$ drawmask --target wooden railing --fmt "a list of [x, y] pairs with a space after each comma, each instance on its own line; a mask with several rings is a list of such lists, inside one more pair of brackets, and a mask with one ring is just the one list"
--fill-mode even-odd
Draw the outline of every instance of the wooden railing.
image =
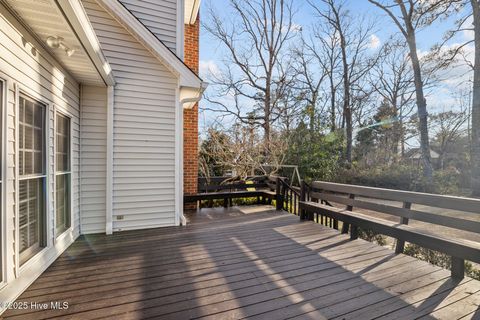
[[[340, 184], [317, 181], [309, 185], [303, 182], [300, 194], [301, 198], [299, 207], [301, 219], [315, 220], [319, 217], [326, 217], [330, 219], [333, 226], [338, 226], [338, 220], [343, 222], [342, 232], [346, 233], [350, 232], [352, 241], [358, 237], [358, 228], [369, 229], [377, 233], [397, 238], [396, 253], [403, 252], [406, 241], [420, 246], [448, 254], [452, 257], [452, 276], [462, 278], [464, 274], [464, 260], [480, 263], [480, 243], [465, 240], [459, 237], [448, 237], [434, 228], [413, 226], [408, 225], [411, 220], [417, 220], [423, 223], [456, 229], [468, 232], [480, 233], [480, 222], [478, 218], [480, 211], [480, 199], [465, 198], [377, 188]], [[473, 214], [475, 219], [467, 219], [450, 214], [452, 210]], [[372, 211], [397, 218], [399, 222], [394, 222], [374, 216]], [[440, 214], [432, 212], [432, 209], [443, 212]]]
[[257, 203], [266, 203], [271, 204], [275, 201], [278, 210], [279, 204], [278, 199], [281, 193], [281, 181], [285, 178], [274, 176], [254, 176], [243, 179], [237, 179], [230, 177], [221, 177], [199, 178], [198, 183], [198, 192], [195, 194], [186, 194], [184, 197], [184, 203], [200, 201], [200, 205], [203, 200], [208, 200], [207, 206], [212, 207], [214, 199], [223, 199], [224, 207], [231, 206], [233, 198], [257, 198]]
[[280, 195], [279, 199], [277, 203], [277, 210], [284, 210], [295, 215], [299, 215], [300, 190], [301, 189], [289, 185], [287, 179], [279, 179], [279, 183], [277, 184], [279, 187], [279, 191], [278, 191]]

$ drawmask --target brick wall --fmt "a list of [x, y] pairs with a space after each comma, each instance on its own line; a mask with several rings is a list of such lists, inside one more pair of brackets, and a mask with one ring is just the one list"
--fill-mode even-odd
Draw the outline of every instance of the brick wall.
[[[186, 194], [197, 193], [198, 163], [198, 104], [192, 109], [184, 110], [184, 193]], [[199, 68], [199, 18], [194, 25], [185, 25], [184, 58], [185, 63], [194, 71], [198, 74]], [[184, 209], [194, 209], [195, 205], [187, 205]]]

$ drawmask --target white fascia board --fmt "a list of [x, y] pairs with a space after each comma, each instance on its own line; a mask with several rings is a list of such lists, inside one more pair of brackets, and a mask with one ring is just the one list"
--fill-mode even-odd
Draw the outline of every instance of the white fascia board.
[[187, 24], [195, 24], [197, 19], [200, 7], [201, 1], [202, 0], [192, 0], [188, 1], [188, 6], [186, 3], [185, 8], [184, 23]]
[[97, 0], [97, 3], [104, 9], [111, 14], [114, 19], [118, 22], [128, 31], [146, 48], [159, 60], [174, 74], [179, 77], [179, 82], [180, 86], [199, 88], [202, 86], [202, 80], [190, 69], [151, 32], [117, 0]]
[[73, 29], [78, 39], [84, 48], [89, 57], [107, 86], [112, 86], [116, 84], [112, 73], [112, 70], [107, 60], [103, 54], [99, 41], [83, 7], [79, 0], [60, 0], [62, 1], [55, 0], [56, 4], [63, 13]]

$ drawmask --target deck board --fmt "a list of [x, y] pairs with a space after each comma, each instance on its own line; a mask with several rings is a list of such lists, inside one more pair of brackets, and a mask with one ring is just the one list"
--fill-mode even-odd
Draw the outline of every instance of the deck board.
[[112, 236], [96, 235], [80, 238], [21, 295], [18, 300], [31, 302], [68, 301], [68, 310], [9, 310], [2, 316], [6, 319], [197, 319], [291, 319], [411, 319], [421, 317], [428, 319], [479, 319], [480, 282], [467, 278], [460, 282], [452, 280], [448, 271], [404, 255], [396, 255], [390, 250], [362, 240], [349, 241], [349, 237], [311, 222], [299, 222], [298, 217], [260, 206], [224, 209], [205, 209], [189, 217], [189, 226], [117, 233]]

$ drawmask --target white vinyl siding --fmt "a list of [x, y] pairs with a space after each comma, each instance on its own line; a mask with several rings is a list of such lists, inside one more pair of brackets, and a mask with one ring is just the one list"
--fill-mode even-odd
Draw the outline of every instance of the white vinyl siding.
[[[48, 210], [47, 214], [49, 229], [47, 243], [50, 247], [54, 244], [53, 235], [54, 218], [53, 191], [53, 135], [54, 121], [52, 112], [56, 107], [73, 115], [72, 122], [73, 133], [72, 138], [72, 184], [74, 220], [74, 238], [79, 234], [79, 200], [78, 181], [79, 159], [79, 85], [50, 55], [46, 53], [31, 35], [9, 14], [8, 15], [0, 4], [1, 11], [0, 18], [0, 77], [8, 80], [7, 133], [6, 139], [7, 145], [7, 190], [6, 198], [7, 206], [7, 225], [10, 226], [6, 238], [10, 248], [18, 248], [18, 232], [15, 228], [18, 224], [18, 186], [17, 182], [18, 174], [18, 157], [17, 142], [18, 131], [17, 124], [18, 120], [16, 96], [18, 91], [22, 92], [47, 105], [46, 110], [49, 117], [46, 123], [48, 147], [47, 179], [48, 185]], [[7, 281], [12, 280], [19, 265], [19, 259], [17, 250], [9, 250], [9, 255], [5, 258], [9, 269], [6, 274], [11, 276]], [[38, 263], [31, 268], [44, 268], [44, 266]]]
[[174, 52], [176, 51], [177, 9], [177, 0], [119, 0], [123, 5], [139, 20], [159, 39]]
[[177, 79], [147, 50], [94, 1], [84, 0], [83, 2], [106, 57], [112, 67], [116, 82], [114, 97], [113, 160], [113, 227], [114, 231], [175, 225], [175, 114]]
[[105, 233], [106, 219], [106, 161], [107, 139], [107, 87], [102, 87], [82, 86], [81, 107], [81, 197], [81, 206], [82, 210], [81, 219], [81, 230], [82, 234], [100, 233]]

